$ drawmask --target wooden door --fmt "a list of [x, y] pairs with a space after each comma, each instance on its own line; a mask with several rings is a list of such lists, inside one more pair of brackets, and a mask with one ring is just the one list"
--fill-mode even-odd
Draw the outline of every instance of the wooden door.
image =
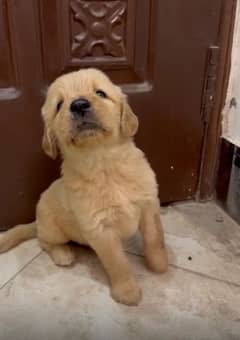
[[42, 126], [40, 116], [40, 108], [47, 87], [53, 79], [63, 73], [89, 66], [101, 68], [116, 82], [121, 85], [129, 96], [129, 100], [140, 120], [140, 129], [137, 138], [137, 143], [146, 153], [158, 177], [160, 188], [160, 197], [163, 202], [182, 200], [195, 197], [198, 183], [201, 160], [201, 151], [204, 133], [204, 120], [201, 114], [206, 62], [209, 46], [219, 44], [219, 28], [221, 20], [223, 1], [219, 0], [174, 0], [170, 1], [160, 0], [25, 0], [0, 0], [0, 152], [1, 156], [0, 179], [0, 225], [6, 226], [29, 221], [34, 218], [35, 206], [40, 194], [58, 173], [56, 164], [45, 157], [41, 149]]

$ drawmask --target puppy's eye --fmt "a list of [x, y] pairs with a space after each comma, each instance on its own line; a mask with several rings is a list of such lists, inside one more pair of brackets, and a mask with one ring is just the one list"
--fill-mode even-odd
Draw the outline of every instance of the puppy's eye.
[[96, 95], [103, 98], [107, 98], [107, 96], [105, 92], [101, 90], [97, 90], [96, 93]]
[[64, 101], [59, 101], [57, 105], [57, 109], [56, 107], [57, 111], [57, 112], [61, 109], [63, 102]]

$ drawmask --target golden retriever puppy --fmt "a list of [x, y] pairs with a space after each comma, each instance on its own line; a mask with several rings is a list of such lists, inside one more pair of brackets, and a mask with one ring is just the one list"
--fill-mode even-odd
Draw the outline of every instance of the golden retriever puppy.
[[37, 236], [41, 247], [48, 253], [56, 264], [62, 266], [72, 265], [75, 258], [74, 252], [68, 242], [73, 241], [90, 246], [96, 252], [108, 275], [111, 286], [111, 294], [116, 301], [129, 305], [137, 305], [141, 298], [141, 291], [130, 266], [121, 241], [134, 235], [139, 228], [143, 238], [146, 261], [150, 269], [156, 272], [166, 272], [168, 262], [160, 216], [160, 207], [158, 197], [158, 188], [155, 175], [144, 155], [134, 144], [133, 138], [138, 128], [138, 119], [129, 106], [125, 96], [119, 87], [114, 85], [106, 75], [95, 69], [85, 69], [58, 77], [50, 87], [42, 111], [45, 127], [43, 139], [43, 148], [49, 157], [56, 158], [59, 150], [63, 159], [61, 176], [42, 195], [36, 209], [36, 222], [29, 225], [18, 226], [5, 233], [0, 242], [0, 251], [5, 251], [29, 238]]

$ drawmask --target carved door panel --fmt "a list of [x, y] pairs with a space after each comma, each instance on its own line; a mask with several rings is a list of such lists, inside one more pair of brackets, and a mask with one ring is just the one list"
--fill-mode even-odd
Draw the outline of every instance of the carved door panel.
[[[42, 0], [40, 3], [40, 12], [41, 38], [43, 49], [43, 60], [45, 80], [49, 82], [61, 73], [70, 71], [84, 67], [99, 67], [107, 72], [113, 80], [121, 84], [131, 84], [143, 86], [147, 80], [147, 75], [149, 71], [149, 66], [148, 61], [149, 53], [148, 44], [151, 37], [150, 20], [151, 1], [139, 1], [135, 0], [127, 1], [84, 1], [80, 0], [64, 1], [54, 1]], [[145, 19], [143, 23], [142, 16], [144, 12]]]
[[1, 0], [0, 5], [0, 126], [1, 130], [0, 139], [1, 157], [0, 180], [1, 191], [0, 200], [0, 225], [9, 225], [29, 221], [34, 217], [35, 205], [40, 193], [57, 174], [56, 164], [46, 158], [41, 150], [41, 141], [42, 127], [40, 117], [40, 107], [43, 101], [45, 90], [53, 79], [63, 73], [85, 67], [97, 67], [107, 72], [111, 79], [121, 85], [129, 97], [129, 101], [140, 120], [140, 128], [137, 138], [137, 143], [146, 153], [158, 177], [161, 200], [165, 202], [187, 199], [195, 196], [198, 181], [204, 125], [201, 115], [201, 102], [207, 53], [209, 45], [217, 43], [221, 16], [222, 0], [179, 1], [147, 0], [28, 0], [24, 1], [12, 0]]

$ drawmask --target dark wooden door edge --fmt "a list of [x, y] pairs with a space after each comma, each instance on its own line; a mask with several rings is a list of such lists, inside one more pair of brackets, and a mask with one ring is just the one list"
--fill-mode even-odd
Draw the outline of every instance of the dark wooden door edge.
[[219, 34], [219, 40], [216, 45], [220, 46], [220, 52], [217, 76], [217, 81], [214, 106], [210, 116], [205, 126], [205, 135], [202, 150], [202, 161], [200, 170], [199, 189], [198, 187], [197, 200], [204, 201], [214, 198], [217, 171], [219, 162], [218, 163], [220, 149], [221, 135], [221, 113], [225, 102], [230, 71], [231, 61], [232, 42], [233, 40], [234, 22], [236, 11], [237, 0], [229, 0], [227, 1], [223, 1], [222, 8], [222, 19], [220, 23]]
[[235, 149], [234, 145], [222, 138], [221, 143], [220, 152], [219, 163], [219, 167], [217, 172], [216, 191], [216, 197], [217, 201], [221, 203], [224, 207], [226, 204], [228, 194], [232, 168], [233, 164], [234, 153]]
[[240, 194], [240, 148], [231, 143], [224, 139], [222, 139], [221, 143], [220, 162], [217, 176], [216, 187], [216, 201], [236, 222], [240, 224], [240, 210], [239, 212]]

